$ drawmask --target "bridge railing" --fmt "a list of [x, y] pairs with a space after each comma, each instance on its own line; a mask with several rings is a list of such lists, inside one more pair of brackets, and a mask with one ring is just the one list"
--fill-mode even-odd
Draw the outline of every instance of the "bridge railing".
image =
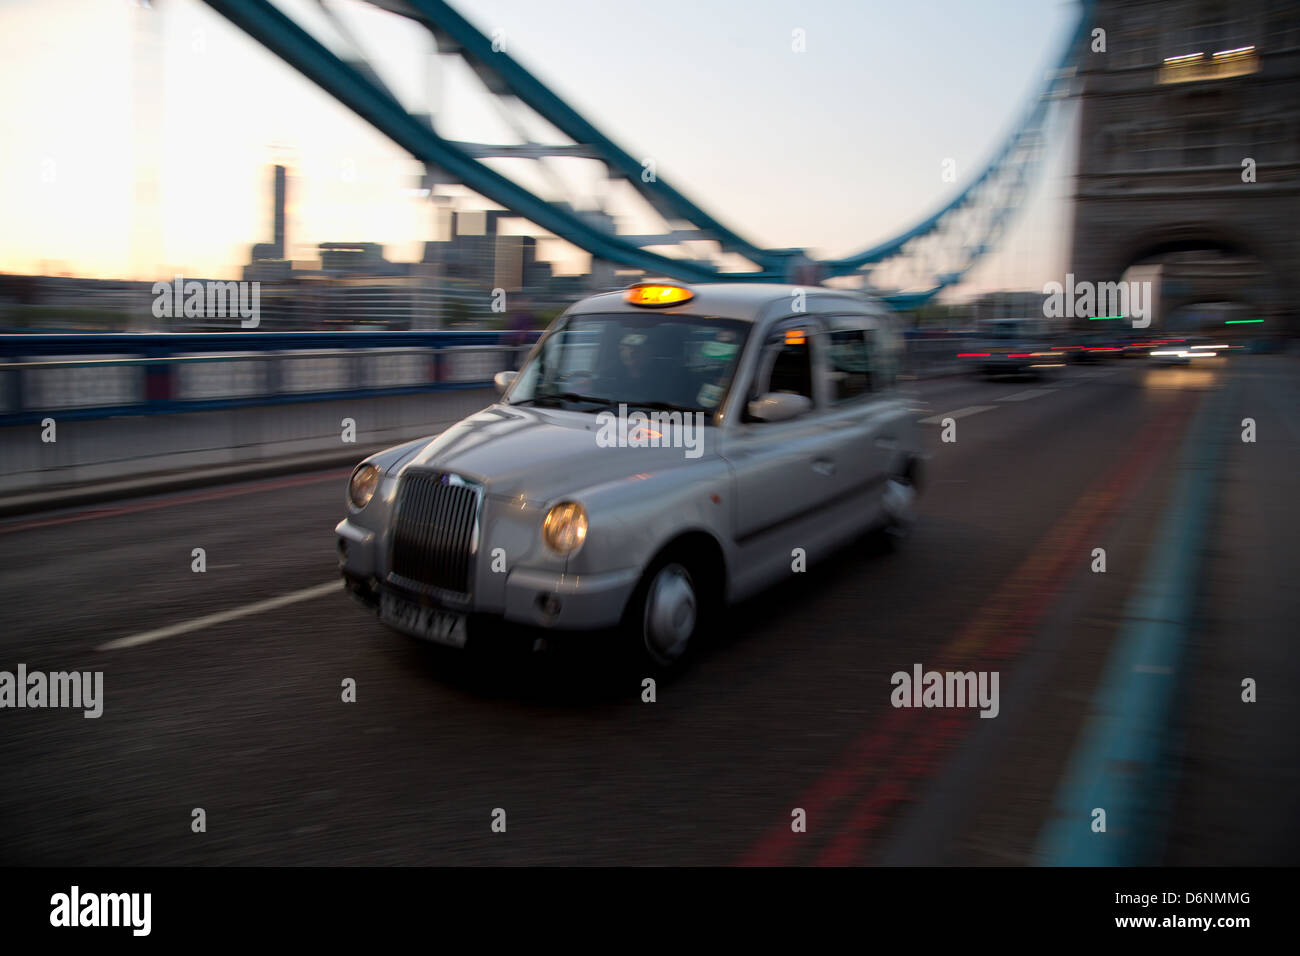
[[[497, 370], [516, 368], [538, 333], [360, 332], [356, 333], [245, 333], [0, 335], [0, 483], [0, 512], [34, 506], [20, 504], [33, 496], [70, 493], [153, 476], [192, 476], [214, 468], [226, 473], [291, 466], [355, 463], [369, 451], [436, 433], [493, 402], [497, 393], [488, 385]], [[957, 336], [911, 333], [902, 371], [917, 379], [956, 371]]]
[[[429, 332], [211, 333], [112, 333], [0, 335], [0, 426], [34, 423], [51, 414], [65, 420], [176, 413], [249, 406], [312, 402], [485, 387], [499, 370], [517, 369], [540, 333], [435, 331]], [[960, 333], [908, 333], [902, 371], [915, 379], [955, 372], [967, 337]]]
[[28, 424], [51, 414], [73, 419], [159, 414], [484, 387], [498, 371], [517, 368], [539, 333], [432, 331], [422, 332], [218, 333], [156, 334], [115, 333], [0, 335], [0, 425]]

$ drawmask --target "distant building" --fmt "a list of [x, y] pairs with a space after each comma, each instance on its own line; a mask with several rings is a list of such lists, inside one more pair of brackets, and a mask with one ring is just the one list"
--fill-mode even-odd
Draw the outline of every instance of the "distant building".
[[1037, 291], [1007, 291], [1001, 290], [984, 294], [972, 300], [969, 305], [971, 312], [971, 320], [975, 322], [1003, 318], [1044, 318], [1044, 293]]
[[509, 291], [521, 291], [524, 285], [524, 261], [523, 236], [515, 235], [496, 236], [494, 260], [493, 287]]
[[[550, 263], [538, 260], [536, 236], [501, 234], [500, 220], [517, 217], [507, 210], [449, 211], [445, 237], [426, 242], [420, 262], [392, 262], [385, 257], [382, 243], [327, 241], [318, 244], [319, 266], [287, 260], [285, 226], [286, 178], [283, 166], [275, 166], [272, 185], [272, 241], [253, 244], [242, 278], [261, 283], [261, 330], [294, 330], [372, 327], [420, 330], [499, 323], [502, 314], [492, 311], [494, 289], [503, 289], [512, 297], [507, 304], [513, 309], [521, 296], [530, 309], [552, 311], [573, 302], [593, 289], [591, 276], [555, 278]], [[610, 275], [600, 288], [612, 281], [612, 266], [596, 264]]]
[[396, 276], [409, 274], [409, 267], [403, 264], [389, 262], [383, 255], [383, 246], [377, 243], [363, 242], [323, 242], [318, 245], [321, 259], [321, 270], [326, 273], [333, 273], [372, 276]]
[[289, 281], [293, 270], [292, 264], [286, 257], [285, 209], [287, 196], [285, 166], [275, 165], [273, 169], [272, 215], [273, 241], [269, 243], [257, 243], [252, 246], [249, 264], [244, 267], [243, 280], [248, 281], [271, 282]]
[[[1267, 330], [1300, 332], [1300, 60], [1300, 5], [1293, 0], [1236, 0], [1230, 3], [1195, 0], [1098, 0], [1092, 18], [1105, 28], [1109, 53], [1085, 52], [1075, 82], [1080, 113], [1072, 214], [1072, 246], [1068, 269], [1077, 282], [1118, 282], [1130, 267], [1171, 262], [1179, 253], [1200, 253], [1199, 272], [1183, 263], [1184, 282], [1167, 282], [1161, 293], [1162, 309], [1172, 315], [1182, 308], [1223, 301], [1245, 302]], [[1256, 277], [1243, 280], [1243, 271], [1254, 268]]]
[[529, 236], [523, 236], [523, 285], [525, 289], [535, 293], [542, 293], [547, 289], [552, 279], [553, 271], [550, 263], [537, 260], [537, 241], [535, 237]]

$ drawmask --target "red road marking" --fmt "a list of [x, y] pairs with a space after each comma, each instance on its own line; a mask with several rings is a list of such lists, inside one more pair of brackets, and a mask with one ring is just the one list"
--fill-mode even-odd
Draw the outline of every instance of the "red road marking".
[[217, 490], [174, 493], [156, 500], [147, 500], [125, 505], [108, 508], [97, 508], [55, 518], [37, 519], [11, 524], [0, 524], [1, 534], [154, 510], [195, 502], [215, 500], [259, 492], [306, 485], [326, 481], [335, 481], [351, 474], [351, 469], [340, 471], [263, 480]]
[[[1128, 455], [1082, 495], [1066, 516], [1055, 524], [955, 638], [941, 650], [931, 670], [971, 669], [969, 655], [959, 669], [952, 659], [965, 643], [974, 643], [982, 661], [1011, 661], [1076, 566], [1081, 542], [1138, 487], [1189, 420], [1196, 397], [1186, 397], [1136, 435]], [[822, 865], [847, 865], [856, 861], [869, 837], [879, 830], [890, 807], [907, 799], [914, 784], [934, 773], [949, 742], [957, 740], [974, 715], [968, 711], [946, 712], [938, 720], [918, 721], [912, 710], [899, 708], [887, 715], [876, 728], [861, 735], [796, 805], [805, 809], [808, 819], [826, 818], [837, 803], [857, 790], [872, 772], [877, 782], [855, 806], [844, 829], [836, 833], [816, 861]], [[741, 865], [766, 866], [784, 865], [798, 849], [799, 838], [784, 821], [758, 842], [741, 861]], [[992, 632], [993, 640], [981, 637]]]

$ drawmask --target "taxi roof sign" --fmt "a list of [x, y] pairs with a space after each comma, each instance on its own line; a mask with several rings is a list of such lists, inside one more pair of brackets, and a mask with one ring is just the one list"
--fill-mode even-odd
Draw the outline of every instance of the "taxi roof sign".
[[695, 297], [693, 291], [684, 287], [664, 282], [654, 282], [652, 283], [638, 283], [631, 286], [625, 291], [625, 298], [630, 304], [647, 307], [667, 306], [681, 304]]

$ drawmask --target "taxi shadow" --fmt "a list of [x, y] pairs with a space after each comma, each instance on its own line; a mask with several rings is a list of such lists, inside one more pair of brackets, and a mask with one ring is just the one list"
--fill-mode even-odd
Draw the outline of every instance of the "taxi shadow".
[[743, 643], [754, 631], [780, 629], [784, 621], [794, 621], [825, 594], [854, 583], [875, 564], [893, 557], [888, 544], [879, 536], [869, 536], [845, 546], [812, 565], [814, 574], [793, 576], [738, 604], [719, 610], [711, 627], [695, 639], [699, 642], [686, 668], [670, 673], [656, 673], [633, 652], [623, 634], [614, 630], [586, 632], [552, 632], [501, 623], [472, 630], [465, 649], [450, 648], [397, 633], [390, 633], [412, 665], [432, 679], [477, 697], [556, 706], [590, 706], [639, 701], [646, 677], [654, 677], [658, 687], [717, 678], [717, 666], [727, 667], [729, 656], [743, 652]]
[[1008, 382], [1019, 383], [1048, 380], [1052, 377], [1039, 372], [1019, 371], [1021, 372], [988, 373], [980, 376], [981, 380], [988, 382]]
[[757, 631], [779, 629], [785, 621], [795, 622], [806, 616], [825, 595], [856, 586], [871, 569], [896, 557], [889, 543], [879, 534], [869, 534], [844, 545], [809, 565], [808, 572], [789, 577], [725, 611], [723, 624], [706, 642], [703, 656], [729, 654]]
[[412, 664], [429, 678], [476, 697], [548, 705], [603, 705], [632, 699], [639, 692], [640, 680], [616, 645], [620, 635], [604, 632], [576, 634], [550, 632], [506, 625], [474, 628], [464, 649], [445, 647], [395, 633], [392, 637], [403, 642], [403, 653], [412, 659]]

